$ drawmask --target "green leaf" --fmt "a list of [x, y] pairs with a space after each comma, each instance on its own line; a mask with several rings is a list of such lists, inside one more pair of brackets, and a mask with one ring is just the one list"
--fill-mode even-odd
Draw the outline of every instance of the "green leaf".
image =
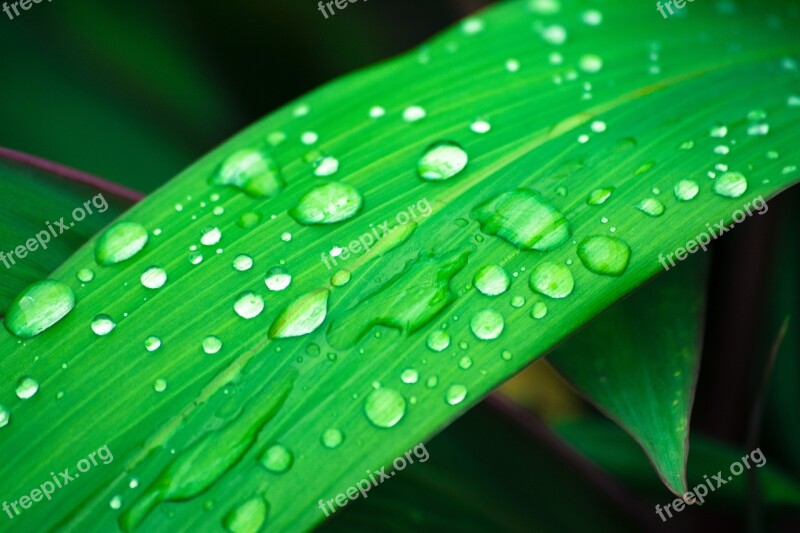
[[[648, 5], [608, 4], [600, 26], [582, 22], [583, 6], [564, 0], [558, 14], [540, 13], [543, 3], [507, 2], [432, 41], [426, 48], [334, 82], [264, 119], [220, 146], [122, 217], [150, 229], [150, 237], [140, 254], [111, 267], [97, 267], [93, 240], [52, 275], [74, 289], [78, 305], [62, 321], [26, 343], [0, 332], [1, 401], [12, 415], [0, 445], [4, 457], [26, 449], [24, 459], [0, 464], [0, 494], [24, 494], [58, 464], [67, 467], [107, 444], [115, 461], [95, 468], [60, 494], [58, 506], [37, 506], [18, 517], [20, 528], [195, 527], [241, 518], [244, 509], [269, 509], [268, 528], [308, 529], [325, 518], [316, 503], [344, 491], [367, 469], [377, 469], [447, 425], [487, 393], [662, 269], [659, 259], [721, 220], [726, 224], [755, 198], [773, 196], [798, 179], [784, 168], [797, 163], [798, 109], [788, 104], [798, 76], [787, 56], [798, 52], [795, 21], [780, 8], [721, 17], [710, 3], [697, 3], [690, 16], [665, 24]], [[353, 218], [333, 224], [301, 224], [289, 214], [315, 187], [333, 180], [359, 190], [363, 202], [342, 197], [302, 220], [333, 221], [348, 209]], [[462, 146], [470, 161], [461, 172], [436, 182], [418, 177], [419, 158], [442, 140]], [[314, 317], [320, 291], [330, 291], [324, 322], [307, 336], [277, 339], [267, 335], [279, 317]], [[504, 267], [512, 281], [510, 290], [493, 299], [471, 286], [477, 272], [491, 263]], [[186, 459], [199, 441], [221, 457], [199, 486], [187, 487]], [[745, 173], [749, 188], [741, 197], [717, 194], [706, 172], [723, 162], [732, 171]], [[280, 170], [280, 182], [259, 158], [248, 160], [221, 180], [230, 186], [210, 184], [225, 159], [245, 149], [268, 154]], [[510, 227], [482, 234], [475, 210], [492, 205]], [[279, 266], [293, 277], [282, 292], [265, 289], [265, 273]], [[688, 176], [698, 181], [699, 194], [692, 201], [677, 201], [671, 189]], [[263, 464], [264, 453], [275, 448], [291, 455], [290, 469], [277, 472]], [[142, 286], [140, 276], [153, 265], [167, 271], [167, 283], [157, 290]], [[13, 385], [27, 375], [42, 385], [33, 398], [17, 398]], [[635, 208], [653, 195], [664, 205], [665, 214], [652, 217]], [[321, 436], [330, 429], [342, 430], [345, 439], [335, 450], [324, 447]], [[79, 268], [97, 268], [95, 280], [82, 288], [74, 277]], [[599, 206], [586, 204], [594, 190], [613, 187], [612, 196]], [[243, 272], [232, 267], [239, 253], [252, 257], [255, 267]], [[521, 189], [527, 218], [505, 194]], [[482, 135], [468, 126], [483, 116], [493, 127]], [[545, 302], [549, 312], [539, 321], [531, 317], [535, 304]], [[725, 139], [708, 134], [718, 121], [728, 127]], [[304, 330], [308, 323], [282, 323], [277, 331]], [[761, 133], [768, 119], [769, 136], [748, 134], [753, 120]], [[444, 176], [460, 165], [450, 159], [439, 169]], [[550, 250], [518, 249], [505, 239]], [[628, 246], [604, 246], [611, 235]], [[546, 60], [557, 49], [566, 63]], [[229, 443], [242, 443], [235, 454], [225, 454]], [[730, 149], [724, 157], [714, 151], [722, 143]], [[563, 240], [565, 218], [572, 237]], [[276, 184], [286, 187], [272, 199]]]
[[702, 337], [705, 268], [701, 262], [693, 261], [661, 276], [602, 314], [579, 333], [548, 355], [548, 360], [564, 378], [599, 409], [626, 430], [642, 447], [668, 488], [680, 496], [687, 492], [685, 475], [688, 446], [690, 413], [699, 366]]

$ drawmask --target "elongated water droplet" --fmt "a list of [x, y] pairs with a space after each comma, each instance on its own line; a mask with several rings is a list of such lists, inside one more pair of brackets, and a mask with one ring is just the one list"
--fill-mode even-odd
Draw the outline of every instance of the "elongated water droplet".
[[498, 236], [518, 247], [544, 251], [553, 249], [564, 243], [570, 236], [569, 225], [565, 217], [536, 191], [525, 189], [519, 189], [495, 197], [476, 208], [473, 213], [485, 233]]
[[636, 206], [637, 209], [642, 212], [649, 216], [656, 217], [661, 216], [665, 212], [665, 208], [662, 202], [655, 198], [648, 198], [639, 202]]
[[713, 190], [717, 194], [724, 197], [733, 198], [737, 198], [741, 196], [747, 191], [748, 183], [744, 175], [738, 172], [726, 172], [726, 173], [714, 180]]
[[374, 389], [367, 397], [364, 406], [365, 413], [369, 421], [376, 426], [380, 428], [391, 428], [398, 424], [405, 414], [406, 410], [406, 400], [400, 393], [392, 389], [386, 388]]
[[235, 312], [241, 317], [248, 320], [256, 317], [261, 314], [265, 305], [262, 297], [252, 292], [245, 292], [238, 297], [234, 305]]
[[260, 460], [262, 465], [269, 471], [275, 473], [283, 473], [291, 468], [293, 461], [293, 453], [283, 445], [277, 444], [268, 448], [263, 454]]
[[270, 507], [262, 496], [255, 496], [236, 507], [225, 516], [223, 520], [223, 527], [231, 533], [257, 533], [262, 530]]
[[418, 165], [418, 174], [422, 179], [432, 181], [440, 181], [449, 179], [463, 171], [468, 162], [468, 156], [464, 149], [456, 143], [449, 141], [443, 141], [433, 145], [428, 148], [420, 159]]
[[338, 182], [331, 182], [315, 188], [304, 196], [299, 202], [297, 206], [290, 211], [290, 215], [301, 224], [309, 225], [320, 224], [331, 224], [351, 218], [357, 214], [363, 205], [363, 199], [360, 193], [352, 186]]
[[504, 329], [504, 320], [502, 315], [496, 311], [487, 309], [480, 311], [474, 315], [470, 323], [471, 330], [476, 337], [483, 340], [492, 340], [498, 338]]
[[581, 261], [587, 269], [596, 274], [611, 276], [620, 276], [625, 272], [630, 260], [631, 250], [627, 243], [616, 237], [602, 236], [591, 236], [582, 240], [578, 247], [577, 253]]
[[593, 206], [601, 205], [607, 201], [611, 196], [614, 190], [613, 186], [604, 188], [596, 189], [589, 194], [586, 201], [587, 204]]
[[538, 320], [543, 318], [547, 313], [547, 305], [543, 302], [536, 302], [532, 308], [531, 313], [532, 317]]
[[44, 280], [31, 285], [22, 291], [9, 306], [4, 322], [7, 329], [16, 336], [25, 339], [31, 338], [41, 333], [59, 321], [75, 307], [75, 297], [71, 288], [62, 282], [51, 280]]
[[116, 322], [109, 316], [105, 314], [99, 314], [92, 320], [91, 324], [91, 328], [94, 333], [99, 336], [103, 336], [107, 335], [116, 328]]
[[442, 352], [450, 346], [451, 338], [449, 334], [445, 331], [438, 329], [431, 332], [426, 339], [427, 346], [432, 350], [436, 352]]
[[680, 201], [689, 201], [696, 197], [699, 192], [699, 185], [694, 180], [681, 180], [675, 185], [674, 190], [675, 197]]
[[157, 289], [163, 287], [167, 280], [167, 272], [162, 268], [154, 266], [147, 269], [141, 276], [141, 282], [144, 287], [151, 289]]
[[333, 275], [331, 279], [331, 284], [335, 287], [340, 287], [345, 285], [350, 282], [351, 277], [351, 273], [346, 270], [340, 270]]
[[271, 326], [269, 333], [270, 338], [285, 338], [296, 337], [309, 334], [316, 330], [326, 320], [328, 299], [330, 292], [326, 289], [320, 289], [301, 296], [288, 305]]
[[322, 435], [321, 439], [322, 445], [329, 449], [334, 449], [340, 446], [344, 439], [344, 435], [342, 431], [338, 429], [334, 428], [327, 429]]
[[446, 392], [445, 398], [447, 403], [454, 406], [460, 404], [466, 397], [468, 392], [466, 386], [459, 384], [455, 384], [450, 386]]
[[108, 228], [97, 240], [95, 250], [95, 257], [97, 262], [102, 265], [112, 265], [127, 260], [141, 251], [148, 241], [149, 236], [145, 227], [138, 223], [132, 222], [119, 222]]
[[11, 414], [10, 410], [6, 407], [0, 403], [0, 428], [7, 426], [10, 422], [11, 418]]
[[24, 400], [32, 398], [39, 390], [39, 382], [33, 378], [27, 376], [20, 379], [17, 384], [15, 391], [18, 398]]
[[211, 184], [232, 186], [241, 190], [251, 197], [260, 198], [271, 198], [277, 196], [285, 185], [281, 178], [279, 168], [272, 158], [266, 152], [254, 148], [250, 148], [233, 153], [224, 160], [216, 173], [211, 179]]
[[558, 299], [567, 297], [572, 293], [574, 286], [574, 279], [571, 272], [568, 267], [560, 263], [550, 262], [542, 262], [533, 269], [530, 278], [530, 285], [531, 289], [547, 296]]
[[292, 278], [291, 274], [282, 267], [273, 267], [267, 274], [265, 281], [267, 288], [272, 291], [283, 291], [291, 284]]
[[202, 342], [202, 346], [203, 350], [206, 354], [212, 355], [218, 353], [221, 349], [223, 344], [220, 338], [216, 336], [211, 335], [204, 338]]
[[510, 285], [510, 277], [506, 271], [499, 265], [487, 265], [479, 270], [476, 274], [473, 281], [474, 285], [482, 294], [490, 296], [495, 296], [503, 293], [507, 291]]

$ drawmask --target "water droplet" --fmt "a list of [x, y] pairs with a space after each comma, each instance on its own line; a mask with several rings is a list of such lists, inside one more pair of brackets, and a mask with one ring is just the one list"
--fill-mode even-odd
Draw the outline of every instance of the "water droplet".
[[315, 188], [304, 196], [295, 207], [288, 213], [300, 223], [308, 225], [317, 224], [331, 224], [349, 219], [356, 215], [363, 205], [363, 199], [359, 192], [352, 186], [338, 182], [330, 182]]
[[99, 336], [104, 336], [108, 334], [116, 328], [116, 324], [110, 316], [103, 314], [99, 314], [92, 320], [91, 324], [91, 328], [94, 333]]
[[418, 162], [418, 174], [423, 179], [431, 181], [440, 181], [449, 179], [458, 174], [465, 168], [468, 162], [468, 156], [461, 146], [453, 142], [447, 141], [443, 141], [434, 144], [428, 148]]
[[262, 198], [271, 198], [279, 194], [284, 186], [278, 166], [266, 152], [255, 148], [251, 148], [238, 151], [232, 154], [225, 159], [216, 173], [211, 179], [211, 184], [232, 186], [241, 190], [251, 197]]
[[10, 422], [11, 418], [11, 414], [10, 410], [6, 407], [0, 403], [0, 428], [7, 426]]
[[95, 257], [97, 262], [102, 265], [112, 265], [127, 260], [141, 251], [147, 243], [149, 235], [145, 227], [140, 224], [132, 222], [119, 222], [108, 228], [97, 240], [95, 250]]
[[31, 285], [22, 291], [9, 306], [4, 322], [7, 329], [16, 336], [25, 339], [31, 338], [41, 333], [59, 321], [75, 307], [75, 297], [71, 288], [64, 283], [52, 280], [44, 280]]
[[586, 24], [590, 26], [596, 26], [601, 24], [603, 19], [601, 11], [596, 10], [592, 9], [583, 12], [581, 16], [582, 21]]
[[510, 285], [510, 277], [506, 271], [499, 265], [487, 265], [479, 270], [474, 276], [473, 283], [482, 294], [490, 296], [495, 296], [503, 293], [507, 291]]
[[118, 510], [122, 507], [122, 498], [118, 495], [114, 495], [109, 502], [109, 506], [111, 509]]
[[468, 18], [463, 21], [461, 26], [464, 33], [468, 35], [473, 35], [480, 32], [484, 30], [484, 23], [482, 19], [476, 18]]
[[642, 212], [649, 216], [656, 217], [662, 216], [665, 211], [665, 208], [662, 202], [655, 198], [646, 198], [638, 203], [635, 208]]
[[466, 386], [458, 384], [454, 384], [448, 388], [445, 398], [447, 403], [452, 406], [460, 404], [466, 397], [468, 392]]
[[319, 177], [326, 177], [335, 174], [339, 168], [339, 161], [335, 158], [328, 155], [317, 160], [314, 164], [314, 174]]
[[471, 357], [467, 356], [463, 356], [459, 361], [458, 366], [463, 370], [467, 370], [472, 367], [473, 363]]
[[430, 333], [427, 337], [426, 342], [427, 346], [432, 350], [436, 352], [442, 352], [450, 346], [451, 338], [449, 334], [445, 331], [438, 329], [430, 332]]
[[268, 271], [265, 279], [265, 283], [268, 289], [272, 291], [283, 291], [291, 284], [292, 278], [291, 274], [288, 271], [281, 267], [274, 267]]
[[243, 272], [248, 270], [252, 267], [254, 262], [252, 257], [248, 255], [244, 254], [240, 254], [235, 257], [233, 263], [233, 268], [239, 272]]
[[711, 128], [710, 132], [710, 136], [716, 138], [723, 138], [727, 136], [728, 130], [727, 126], [723, 125], [716, 125]]
[[552, 250], [567, 241], [570, 235], [570, 229], [566, 218], [536, 191], [525, 189], [518, 189], [498, 195], [478, 207], [472, 212], [480, 223], [484, 233], [498, 236], [518, 247], [544, 251]]
[[391, 428], [398, 424], [405, 414], [406, 410], [406, 401], [400, 393], [392, 389], [386, 388], [379, 388], [372, 391], [366, 398], [364, 406], [365, 413], [369, 421], [376, 426], [380, 428]]
[[520, 68], [520, 63], [518, 60], [514, 59], [508, 59], [505, 63], [505, 67], [508, 72], [518, 72]]
[[280, 235], [280, 239], [284, 242], [290, 242], [292, 239], [292, 234], [288, 232], [284, 232]]
[[237, 225], [242, 228], [246, 229], [251, 228], [258, 224], [261, 220], [262, 216], [258, 213], [252, 212], [244, 212], [237, 220]]
[[344, 439], [344, 435], [342, 431], [338, 429], [334, 428], [329, 428], [323, 432], [321, 439], [322, 445], [329, 449], [334, 449], [340, 446]]
[[550, 44], [557, 45], [563, 44], [567, 38], [567, 33], [566, 29], [562, 26], [558, 25], [551, 25], [544, 29], [542, 36], [545, 41]]
[[631, 250], [627, 243], [616, 237], [602, 236], [591, 236], [582, 240], [577, 249], [578, 256], [585, 267], [590, 271], [598, 275], [621, 276], [626, 270], [630, 260]]
[[248, 320], [256, 317], [261, 314], [265, 305], [262, 297], [252, 292], [245, 292], [238, 297], [234, 305], [235, 312], [241, 317]]
[[159, 289], [167, 282], [167, 272], [162, 268], [154, 266], [147, 269], [141, 276], [141, 282], [144, 287], [151, 289]]
[[222, 346], [222, 342], [220, 338], [212, 335], [204, 338], [202, 342], [202, 347], [204, 352], [209, 355], [213, 355], [217, 353], [221, 350]]
[[167, 387], [167, 381], [162, 378], [158, 378], [154, 383], [153, 388], [155, 392], [160, 393], [165, 391]]
[[320, 289], [301, 296], [290, 303], [278, 317], [272, 325], [269, 332], [270, 338], [285, 338], [296, 337], [312, 333], [323, 323], [327, 315], [327, 305], [330, 292], [326, 289]]
[[588, 73], [594, 73], [598, 72], [602, 69], [603, 63], [602, 58], [594, 54], [586, 54], [581, 56], [579, 60], [579, 67], [584, 71]]
[[351, 280], [351, 275], [350, 271], [344, 270], [340, 270], [333, 275], [331, 279], [331, 284], [335, 287], [340, 287], [346, 285]]
[[301, 142], [306, 145], [312, 145], [318, 142], [319, 137], [317, 133], [312, 131], [307, 131], [302, 133], [301, 138]]
[[262, 496], [256, 496], [244, 502], [228, 513], [224, 518], [222, 523], [224, 528], [231, 533], [257, 533], [262, 530], [270, 507]]
[[77, 279], [83, 283], [88, 283], [94, 280], [95, 274], [91, 269], [84, 268], [78, 271], [76, 275]]
[[550, 297], [559, 299], [567, 297], [572, 293], [574, 286], [574, 279], [569, 268], [560, 263], [546, 261], [541, 263], [535, 267], [531, 273], [530, 280], [530, 285], [531, 289], [542, 294]]
[[412, 106], [405, 109], [403, 115], [403, 119], [407, 122], [411, 123], [419, 121], [426, 117], [426, 113], [425, 109], [419, 106]]
[[408, 384], [414, 384], [418, 382], [419, 376], [418, 372], [414, 369], [409, 368], [403, 371], [401, 375], [401, 379], [403, 383]]
[[523, 296], [517, 295], [512, 298], [511, 302], [511, 306], [518, 309], [524, 306], [526, 302], [525, 298]]
[[607, 127], [606, 123], [602, 121], [596, 120], [598, 121], [593, 121], [591, 125], [590, 126], [591, 130], [596, 133], [601, 133], [606, 131]]
[[487, 309], [480, 311], [474, 315], [470, 323], [471, 330], [476, 337], [483, 340], [492, 340], [497, 338], [502, 332], [504, 328], [504, 320], [502, 315], [496, 311]]
[[189, 260], [192, 265], [196, 265], [200, 264], [203, 260], [203, 256], [201, 253], [194, 251], [196, 252], [192, 252], [189, 256]]
[[369, 114], [369, 116], [374, 119], [376, 119], [382, 117], [386, 114], [386, 112], [384, 108], [380, 106], [374, 106], [370, 109]]
[[202, 230], [200, 243], [206, 246], [212, 246], [218, 244], [222, 238], [222, 234], [218, 227], [209, 227]]
[[674, 186], [674, 196], [680, 201], [689, 201], [696, 197], [699, 192], [699, 185], [694, 180], [681, 180]]
[[744, 175], [738, 172], [727, 172], [714, 181], [713, 189], [715, 193], [721, 196], [731, 198], [737, 198], [741, 196], [746, 192], [748, 185], [747, 181]]
[[474, 133], [483, 134], [488, 133], [491, 129], [491, 124], [485, 120], [479, 119], [471, 122], [470, 128]]
[[536, 302], [532, 308], [531, 315], [534, 318], [538, 320], [544, 318], [548, 312], [546, 304], [543, 302]]
[[282, 473], [287, 471], [292, 466], [293, 460], [293, 453], [281, 444], [275, 444], [267, 449], [261, 457], [260, 462], [268, 471], [275, 473]]
[[426, 382], [426, 387], [430, 388], [434, 388], [438, 385], [439, 381], [438, 377], [434, 375], [428, 378]]
[[161, 347], [162, 343], [158, 337], [154, 336], [149, 336], [144, 342], [145, 347], [148, 352], [152, 352], [157, 350]]
[[615, 189], [614, 187], [606, 187], [593, 190], [587, 198], [586, 202], [588, 205], [595, 206], [601, 205], [607, 201], [611, 196]]
[[20, 379], [17, 384], [15, 391], [18, 398], [24, 400], [32, 398], [39, 390], [39, 385], [38, 381], [30, 377], [27, 376]]

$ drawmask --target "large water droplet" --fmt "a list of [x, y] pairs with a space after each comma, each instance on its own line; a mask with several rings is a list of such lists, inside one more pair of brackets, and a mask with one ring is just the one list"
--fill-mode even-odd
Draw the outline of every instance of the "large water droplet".
[[738, 172], [727, 172], [714, 181], [713, 189], [715, 193], [721, 196], [731, 198], [737, 198], [741, 196], [747, 191], [748, 183], [744, 175]]
[[39, 334], [56, 323], [69, 313], [75, 307], [75, 297], [71, 288], [64, 283], [52, 280], [45, 280], [33, 284], [23, 290], [9, 306], [4, 322], [7, 329], [16, 336], [25, 339], [31, 338]]
[[561, 263], [549, 262], [542, 262], [533, 269], [530, 278], [530, 283], [531, 289], [547, 296], [558, 299], [567, 297], [572, 293], [574, 286], [574, 279], [569, 268]]
[[392, 389], [386, 388], [374, 389], [367, 397], [364, 406], [365, 413], [369, 421], [379, 428], [391, 428], [398, 424], [405, 414], [406, 410], [406, 400], [400, 393]]
[[223, 520], [223, 527], [231, 533], [257, 533], [261, 531], [266, 519], [269, 508], [268, 504], [262, 496], [256, 496], [244, 502], [228, 513]]
[[468, 392], [466, 386], [459, 384], [455, 384], [450, 386], [446, 392], [445, 398], [447, 403], [454, 406], [460, 404], [466, 397]]
[[141, 282], [144, 287], [151, 289], [157, 289], [163, 287], [167, 280], [167, 272], [162, 268], [154, 266], [147, 269], [141, 276]]
[[425, 152], [418, 162], [418, 174], [423, 179], [433, 181], [440, 181], [449, 179], [461, 172], [466, 166], [468, 162], [468, 156], [462, 147], [455, 143], [450, 141], [443, 141], [430, 146]]
[[326, 289], [320, 289], [301, 296], [288, 305], [271, 326], [269, 334], [270, 338], [286, 338], [302, 336], [313, 332], [323, 323], [327, 315], [327, 305], [330, 292]]
[[99, 336], [104, 336], [108, 334], [115, 329], [116, 325], [115, 321], [109, 316], [105, 314], [99, 314], [92, 320], [91, 324], [91, 328], [94, 333]]
[[331, 182], [315, 188], [304, 196], [299, 202], [297, 206], [290, 211], [290, 215], [300, 223], [308, 225], [317, 224], [331, 224], [348, 219], [356, 215], [363, 205], [363, 199], [359, 192], [352, 186], [338, 182]]
[[267, 288], [272, 291], [281, 291], [286, 289], [291, 284], [292, 278], [291, 274], [282, 267], [273, 267], [267, 274], [265, 281]]
[[611, 276], [620, 276], [625, 272], [630, 260], [631, 250], [627, 243], [616, 237], [602, 236], [591, 236], [582, 240], [578, 247], [577, 253], [581, 261], [587, 269], [596, 274]]
[[235, 312], [241, 317], [245, 319], [252, 319], [259, 315], [263, 310], [265, 305], [262, 297], [252, 292], [245, 292], [238, 297], [234, 305]]
[[503, 293], [507, 291], [510, 285], [510, 277], [506, 271], [500, 265], [487, 265], [479, 270], [476, 274], [473, 281], [476, 288], [483, 294], [490, 296], [495, 296]]
[[504, 328], [504, 320], [502, 315], [494, 310], [487, 309], [480, 311], [474, 315], [470, 323], [470, 329], [477, 338], [484, 340], [492, 340], [498, 338]]
[[148, 241], [149, 236], [145, 227], [138, 223], [132, 222], [119, 222], [108, 228], [97, 240], [95, 250], [96, 261], [102, 265], [112, 265], [127, 260], [141, 251]]
[[17, 384], [15, 391], [18, 398], [24, 400], [32, 398], [39, 390], [39, 382], [33, 378], [27, 376], [20, 379]]
[[238, 188], [250, 196], [258, 198], [271, 198], [279, 194], [284, 186], [278, 166], [266, 152], [253, 148], [238, 151], [227, 157], [211, 180], [212, 184], [232, 186]]
[[284, 473], [292, 466], [293, 460], [293, 453], [283, 445], [277, 444], [268, 448], [263, 454], [260, 460], [262, 465], [269, 471], [275, 473]]
[[520, 189], [497, 196], [474, 209], [474, 215], [481, 224], [482, 230], [487, 234], [499, 236], [517, 247], [545, 251], [551, 250], [564, 243], [570, 236], [569, 225], [565, 217], [536, 191], [525, 189]]

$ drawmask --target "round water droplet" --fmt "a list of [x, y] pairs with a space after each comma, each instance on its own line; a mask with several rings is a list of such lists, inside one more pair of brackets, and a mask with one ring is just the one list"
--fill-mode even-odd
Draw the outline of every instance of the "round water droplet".
[[221, 350], [222, 346], [222, 342], [220, 338], [212, 335], [204, 338], [202, 342], [202, 346], [203, 350], [206, 354], [212, 355], [217, 353]]
[[263, 310], [265, 305], [262, 297], [252, 292], [245, 292], [238, 297], [234, 305], [235, 312], [241, 317], [245, 319], [252, 319], [259, 315]]
[[258, 213], [252, 212], [246, 212], [241, 215], [237, 220], [237, 225], [242, 228], [246, 229], [251, 228], [258, 224], [261, 220], [262, 216]]
[[480, 311], [474, 315], [470, 323], [470, 329], [477, 338], [484, 340], [492, 340], [497, 338], [502, 332], [504, 328], [504, 320], [502, 315], [496, 311], [487, 309]]
[[18, 398], [24, 400], [32, 398], [39, 390], [39, 382], [33, 378], [27, 376], [20, 379], [17, 384], [15, 391]]
[[345, 285], [350, 282], [351, 277], [351, 273], [346, 270], [340, 270], [333, 275], [331, 279], [331, 284], [335, 287], [340, 287]]
[[523, 296], [517, 295], [512, 298], [511, 302], [511, 306], [518, 309], [524, 306], [526, 302], [525, 298]]
[[99, 314], [92, 320], [91, 324], [91, 328], [94, 333], [99, 336], [103, 336], [107, 335], [116, 328], [116, 324], [110, 316], [103, 314]]
[[223, 519], [222, 524], [226, 531], [233, 533], [257, 533], [262, 530], [270, 507], [262, 496], [256, 496], [239, 505], [228, 513]]
[[108, 228], [98, 239], [95, 246], [95, 257], [97, 262], [102, 265], [112, 265], [127, 260], [141, 251], [147, 243], [149, 235], [145, 227], [135, 222], [119, 222]]
[[216, 174], [211, 179], [212, 184], [233, 186], [241, 190], [251, 197], [262, 198], [271, 198], [279, 194], [284, 185], [277, 165], [274, 161], [266, 152], [253, 148], [240, 150], [227, 157], [222, 163]]
[[426, 339], [427, 346], [432, 350], [436, 352], [442, 352], [450, 346], [451, 338], [449, 334], [445, 331], [438, 329], [431, 332]]
[[206, 246], [212, 246], [218, 244], [222, 238], [222, 234], [218, 227], [209, 227], [202, 230], [200, 243]]
[[748, 183], [744, 175], [738, 172], [727, 172], [714, 181], [713, 189], [715, 193], [721, 196], [731, 198], [737, 198], [741, 196], [747, 191]]
[[249, 270], [253, 265], [253, 258], [248, 255], [244, 254], [240, 254], [234, 258], [233, 264], [233, 268], [238, 271], [243, 272]]
[[457, 405], [461, 403], [466, 397], [468, 392], [466, 386], [458, 384], [454, 384], [448, 388], [445, 396], [446, 402], [450, 405]]
[[505, 361], [509, 361], [513, 358], [513, 354], [509, 351], [508, 350], [504, 350], [501, 354], [501, 358]]
[[319, 177], [326, 177], [335, 174], [339, 168], [339, 161], [335, 158], [330, 156], [326, 156], [318, 159], [314, 164], [314, 174]]
[[351, 218], [357, 214], [363, 205], [363, 199], [360, 193], [352, 186], [338, 182], [330, 182], [312, 190], [301, 199], [296, 207], [290, 210], [290, 215], [301, 224], [309, 225], [318, 224], [331, 224]]
[[408, 384], [414, 384], [418, 382], [419, 376], [418, 372], [414, 369], [409, 368], [403, 371], [401, 375], [401, 379], [403, 383]]
[[468, 155], [460, 145], [450, 141], [443, 141], [432, 145], [425, 152], [418, 162], [418, 174], [422, 179], [432, 181], [440, 181], [449, 179], [463, 171], [468, 162]]
[[71, 288], [64, 283], [52, 280], [44, 280], [31, 285], [22, 291], [9, 306], [4, 322], [7, 329], [16, 336], [25, 339], [31, 338], [41, 333], [59, 321], [75, 307], [75, 297]]
[[536, 319], [542, 319], [547, 313], [547, 305], [543, 302], [536, 302], [532, 308], [531, 312], [531, 316]]
[[655, 198], [646, 198], [638, 203], [635, 208], [649, 216], [654, 217], [658, 217], [662, 215], [665, 211], [665, 207], [662, 202]]
[[286, 289], [291, 283], [292, 277], [283, 267], [275, 267], [270, 269], [265, 279], [265, 283], [268, 289], [272, 291], [281, 291]]
[[10, 422], [11, 418], [11, 414], [10, 410], [6, 407], [0, 403], [0, 428], [7, 426]]
[[154, 266], [147, 269], [141, 276], [141, 282], [144, 287], [151, 289], [157, 289], [163, 287], [167, 280], [167, 272], [162, 268]]
[[384, 388], [380, 388], [372, 391], [365, 400], [364, 409], [366, 416], [371, 423], [380, 428], [391, 428], [398, 424], [405, 414], [406, 410], [406, 401], [400, 393], [392, 389]]
[[145, 340], [144, 344], [147, 351], [152, 352], [158, 350], [161, 346], [162, 342], [158, 337], [154, 336], [150, 336]]
[[595, 274], [611, 276], [620, 276], [625, 272], [630, 260], [631, 250], [627, 243], [616, 237], [602, 236], [591, 236], [582, 240], [578, 247], [577, 253], [581, 261], [586, 268]]
[[83, 283], [88, 283], [94, 280], [95, 274], [91, 269], [85, 268], [78, 271], [76, 275], [77, 279]]
[[344, 439], [344, 435], [342, 431], [338, 429], [334, 428], [329, 428], [322, 434], [321, 441], [324, 446], [329, 449], [334, 449], [340, 446]]
[[265, 451], [260, 460], [262, 465], [269, 471], [275, 473], [283, 473], [291, 468], [293, 461], [293, 455], [290, 450], [279, 444], [277, 444], [270, 447]]
[[503, 293], [507, 291], [510, 285], [510, 277], [506, 271], [500, 265], [487, 265], [479, 270], [474, 276], [473, 283], [482, 294], [490, 296], [495, 296]]
[[430, 388], [434, 388], [438, 385], [439, 381], [438, 377], [434, 375], [429, 377], [426, 382], [426, 387]]
[[473, 363], [473, 361], [471, 357], [467, 356], [463, 356], [459, 361], [458, 366], [463, 370], [467, 370], [472, 367]]
[[167, 387], [167, 381], [162, 378], [158, 378], [154, 383], [153, 388], [155, 392], [160, 393], [165, 391]]
[[699, 185], [694, 180], [681, 180], [674, 186], [674, 196], [680, 201], [689, 201], [696, 197], [699, 192]]
[[589, 194], [586, 201], [587, 204], [593, 206], [601, 205], [607, 201], [611, 196], [614, 190], [613, 186], [604, 188], [596, 189]]
[[570, 295], [574, 288], [574, 279], [568, 267], [560, 263], [550, 262], [542, 262], [533, 269], [530, 278], [530, 285], [531, 289], [544, 295], [557, 299], [564, 298]]

